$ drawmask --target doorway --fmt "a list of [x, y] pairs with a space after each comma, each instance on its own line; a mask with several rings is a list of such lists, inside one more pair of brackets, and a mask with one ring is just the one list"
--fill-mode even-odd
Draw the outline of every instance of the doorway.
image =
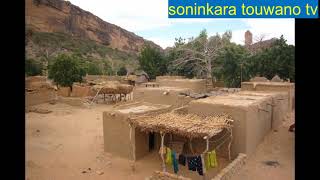
[[149, 135], [149, 152], [153, 151], [155, 148], [155, 133], [154, 132], [150, 132]]

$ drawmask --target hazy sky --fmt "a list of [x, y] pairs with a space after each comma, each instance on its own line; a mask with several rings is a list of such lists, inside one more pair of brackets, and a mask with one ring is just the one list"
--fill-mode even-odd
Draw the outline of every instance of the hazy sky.
[[180, 37], [187, 38], [197, 36], [202, 29], [206, 28], [209, 35], [213, 35], [217, 33], [222, 33], [228, 30], [232, 30], [232, 41], [239, 44], [244, 44], [244, 32], [249, 29], [253, 34], [253, 39], [261, 35], [265, 35], [265, 39], [269, 39], [275, 37], [280, 37], [282, 33], [289, 44], [294, 44], [294, 19], [169, 19], [167, 13], [167, 0], [84, 0], [70, 0], [70, 2], [96, 15], [107, 22], [117, 25], [146, 39], [151, 40], [165, 48], [173, 45], [175, 37]]

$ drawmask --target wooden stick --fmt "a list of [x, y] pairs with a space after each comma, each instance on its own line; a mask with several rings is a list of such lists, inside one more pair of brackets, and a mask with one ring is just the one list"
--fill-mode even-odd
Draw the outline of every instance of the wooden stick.
[[164, 149], [164, 139], [165, 133], [161, 132], [160, 131], [161, 139], [161, 154], [162, 164], [163, 172], [166, 172], [166, 167], [163, 153]]
[[231, 132], [230, 139], [230, 143], [229, 141], [228, 149], [229, 161], [231, 161], [231, 146], [233, 138], [232, 133], [232, 129], [230, 129], [230, 134]]

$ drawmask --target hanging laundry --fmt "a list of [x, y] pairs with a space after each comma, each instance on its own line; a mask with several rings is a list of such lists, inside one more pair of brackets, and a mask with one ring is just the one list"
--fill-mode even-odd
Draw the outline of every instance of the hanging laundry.
[[203, 168], [202, 163], [201, 156], [194, 156], [192, 157], [187, 157], [188, 165], [188, 169], [193, 171], [197, 171], [199, 175], [203, 175]]
[[211, 167], [211, 165], [209, 155], [210, 152], [209, 152], [205, 154], [205, 166], [206, 170], [210, 169]]
[[176, 158], [176, 154], [175, 151], [172, 151], [171, 155], [172, 153], [172, 158], [173, 164], [172, 162], [173, 165], [174, 173], [177, 173], [178, 171], [178, 162]]
[[202, 166], [203, 174], [206, 173], [205, 163], [204, 154], [201, 154], [201, 164]]
[[206, 161], [205, 160], [206, 166], [207, 169], [212, 168], [214, 168], [218, 166], [218, 164], [215, 150], [212, 151], [207, 153], [207, 156], [205, 157]]
[[170, 165], [172, 164], [172, 153], [170, 148], [166, 148], [166, 153], [167, 151], [166, 156], [166, 163]]
[[211, 158], [212, 160], [211, 165], [212, 163], [212, 167], [217, 167], [218, 165], [217, 159], [216, 152], [214, 149], [211, 153], [212, 158]]
[[186, 165], [186, 157], [184, 155], [180, 154], [178, 159], [180, 160], [178, 160], [179, 164], [180, 164], [184, 166]]

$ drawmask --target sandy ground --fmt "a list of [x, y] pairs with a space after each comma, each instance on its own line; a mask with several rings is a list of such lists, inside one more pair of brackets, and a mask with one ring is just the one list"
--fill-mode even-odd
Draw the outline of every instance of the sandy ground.
[[[44, 104], [33, 106], [37, 108], [51, 110], [52, 112], [48, 114], [41, 114], [32, 112], [26, 113], [26, 179], [31, 180], [88, 180], [93, 179], [97, 180], [101, 179], [106, 180], [110, 179], [133, 180], [142, 180], [149, 176], [156, 170], [161, 170], [161, 160], [159, 155], [156, 151], [136, 162], [136, 171], [133, 172], [128, 159], [119, 158], [103, 151], [103, 139], [102, 112], [112, 107], [109, 105], [98, 104], [90, 108], [81, 108], [59, 103], [54, 105], [48, 104]], [[180, 166], [179, 174], [196, 179], [203, 179], [196, 172], [188, 171], [185, 167]], [[213, 177], [221, 169], [226, 166], [228, 162], [223, 158], [218, 159], [220, 164], [219, 168], [210, 170], [209, 177]], [[172, 173], [172, 167], [167, 167], [168, 171]]]
[[[124, 180], [142, 180], [151, 175], [154, 170], [161, 170], [161, 160], [157, 152], [151, 153], [144, 158], [136, 162], [136, 171], [133, 172], [128, 160], [117, 157], [103, 151], [102, 112], [112, 107], [109, 105], [99, 104], [89, 108], [81, 108], [59, 103], [54, 105], [48, 104], [42, 104], [34, 107], [45, 109], [53, 111], [48, 114], [41, 114], [32, 112], [26, 113], [26, 179], [31, 180], [88, 180], [92, 179], [97, 180], [119, 179]], [[264, 142], [258, 147], [257, 151], [249, 160], [247, 164], [241, 172], [233, 180], [265, 179], [280, 180], [294, 179], [294, 161], [293, 157], [294, 141], [294, 134], [287, 131], [290, 123], [287, 123], [276, 132], [272, 132], [266, 137]], [[180, 166], [179, 174], [196, 179], [202, 179], [202, 177], [191, 171], [186, 170], [184, 167]], [[208, 176], [211, 177], [227, 164], [227, 160], [219, 159], [220, 167], [216, 169], [211, 169]], [[278, 161], [280, 165], [276, 167], [265, 166], [262, 162], [268, 160]], [[173, 168], [168, 168], [171, 173]]]
[[[231, 180], [291, 180], [295, 180], [294, 173], [294, 162], [295, 164], [294, 155], [294, 148], [295, 134], [288, 131], [289, 127], [294, 121], [294, 113], [292, 113], [290, 118], [286, 119], [286, 120], [281, 127], [279, 127], [278, 131], [272, 131], [267, 135], [262, 143], [258, 146], [256, 151], [253, 155], [249, 157], [247, 163], [238, 174], [234, 176]], [[267, 161], [271, 161], [278, 162], [270, 166], [263, 163]]]

